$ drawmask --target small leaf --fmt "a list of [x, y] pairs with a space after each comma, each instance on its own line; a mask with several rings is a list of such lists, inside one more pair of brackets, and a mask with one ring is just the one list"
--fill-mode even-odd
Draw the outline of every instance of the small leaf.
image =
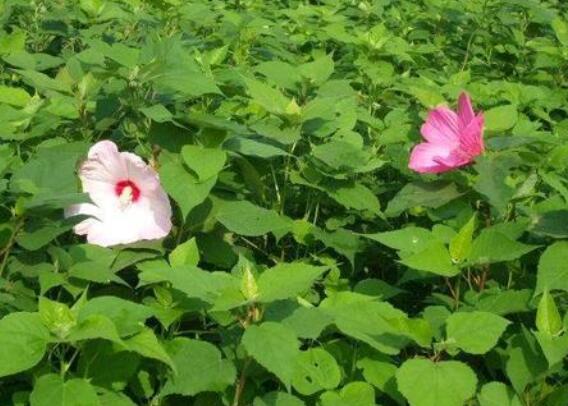
[[454, 263], [459, 263], [465, 260], [469, 255], [471, 251], [472, 247], [472, 243], [473, 235], [475, 229], [476, 217], [475, 213], [470, 220], [463, 226], [455, 237], [451, 241], [449, 246], [449, 250], [451, 258]]
[[258, 236], [266, 234], [269, 232], [278, 233], [286, 232], [291, 227], [291, 223], [285, 218], [280, 216], [275, 210], [268, 210], [255, 205], [248, 201], [243, 200], [241, 201], [223, 201], [217, 215], [217, 220], [231, 231], [244, 236]]
[[538, 266], [537, 279], [535, 294], [543, 293], [545, 289], [556, 290], [554, 289], [568, 291], [568, 261], [568, 241], [561, 241], [553, 244], [547, 248], [541, 256]]
[[148, 328], [145, 328], [139, 333], [124, 340], [125, 345], [128, 350], [135, 352], [145, 357], [160, 361], [169, 366], [176, 372], [176, 366], [169, 355], [161, 344], [152, 330]]
[[561, 317], [553, 296], [549, 293], [548, 289], [545, 289], [538, 305], [536, 316], [536, 326], [539, 332], [554, 336], [558, 334], [563, 328], [562, 318]]
[[200, 259], [198, 247], [195, 238], [191, 238], [191, 239], [177, 246], [170, 254], [168, 259], [172, 267], [177, 267], [186, 265], [197, 266]]
[[168, 110], [161, 104], [158, 104], [153, 106], [141, 108], [140, 111], [147, 117], [156, 122], [161, 123], [172, 121], [173, 117], [172, 113]]
[[482, 387], [480, 392], [478, 395], [480, 406], [522, 406], [522, 404], [518, 397], [515, 393], [513, 389], [500, 382], [489, 382]]
[[400, 262], [408, 267], [422, 271], [444, 276], [454, 276], [458, 274], [459, 270], [453, 263], [447, 248], [442, 242], [434, 240], [422, 251], [404, 257]]

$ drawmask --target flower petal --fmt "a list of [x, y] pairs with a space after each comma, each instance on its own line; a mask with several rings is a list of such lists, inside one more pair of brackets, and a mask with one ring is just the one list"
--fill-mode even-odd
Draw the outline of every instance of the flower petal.
[[121, 152], [120, 155], [126, 167], [127, 175], [125, 179], [132, 180], [140, 190], [142, 194], [152, 193], [161, 188], [158, 175], [154, 169], [147, 164], [138, 156], [132, 153], [126, 152]]
[[483, 114], [478, 114], [462, 131], [460, 141], [460, 149], [466, 154], [472, 158], [481, 154], [484, 150], [483, 129], [484, 131], [484, 119]]
[[465, 129], [475, 117], [475, 113], [473, 109], [470, 96], [467, 92], [462, 92], [459, 97], [458, 104], [458, 113], [459, 129]]
[[441, 144], [445, 143], [449, 143], [456, 146], [459, 145], [459, 137], [458, 118], [456, 113], [446, 107], [439, 107], [429, 113], [426, 121], [421, 128], [421, 132], [423, 136], [428, 142]]
[[453, 169], [453, 167], [449, 166], [441, 161], [449, 158], [453, 152], [452, 148], [447, 145], [434, 143], [421, 143], [414, 147], [411, 153], [409, 164], [409, 168], [420, 173], [439, 173]]

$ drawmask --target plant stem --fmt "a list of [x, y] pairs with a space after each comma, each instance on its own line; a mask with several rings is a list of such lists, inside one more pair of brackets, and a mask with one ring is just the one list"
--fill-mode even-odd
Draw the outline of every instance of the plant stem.
[[246, 372], [250, 364], [251, 360], [250, 358], [246, 358], [244, 361], [240, 376], [235, 390], [235, 394], [232, 406], [239, 406], [241, 397], [246, 383]]

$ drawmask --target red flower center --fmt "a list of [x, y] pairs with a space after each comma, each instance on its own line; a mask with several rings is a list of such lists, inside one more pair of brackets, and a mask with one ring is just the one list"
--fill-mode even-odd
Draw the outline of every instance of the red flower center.
[[122, 180], [117, 182], [115, 186], [115, 191], [116, 195], [120, 198], [126, 198], [134, 202], [138, 200], [140, 196], [140, 190], [135, 183], [130, 180]]

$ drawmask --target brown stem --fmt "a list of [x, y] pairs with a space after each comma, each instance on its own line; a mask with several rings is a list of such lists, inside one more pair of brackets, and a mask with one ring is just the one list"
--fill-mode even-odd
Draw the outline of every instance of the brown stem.
[[250, 364], [251, 360], [250, 358], [246, 358], [243, 364], [243, 365], [235, 391], [235, 394], [232, 406], [239, 406], [241, 397], [246, 383], [246, 372]]

